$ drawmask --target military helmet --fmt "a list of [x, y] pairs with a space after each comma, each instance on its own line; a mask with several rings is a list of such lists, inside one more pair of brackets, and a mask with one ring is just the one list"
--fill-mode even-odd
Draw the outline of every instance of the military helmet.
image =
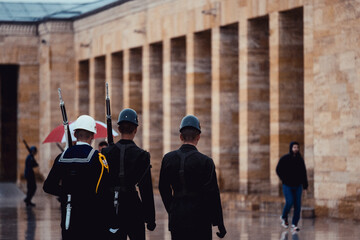
[[116, 123], [120, 124], [120, 123], [125, 121], [130, 122], [138, 126], [138, 117], [136, 111], [130, 108], [126, 108], [121, 111], [118, 118], [118, 122]]
[[31, 146], [30, 149], [31, 154], [33, 152], [37, 152], [37, 150], [36, 146]]
[[80, 129], [85, 130], [86, 130], [95, 134], [96, 134], [97, 130], [96, 129], [96, 123], [94, 119], [90, 116], [86, 115], [82, 115], [78, 117], [78, 118], [74, 124], [75, 124], [74, 130]]
[[201, 134], [201, 130], [200, 123], [197, 117], [193, 115], [188, 115], [184, 117], [181, 122], [179, 131], [186, 127], [191, 127], [196, 129], [200, 131]]

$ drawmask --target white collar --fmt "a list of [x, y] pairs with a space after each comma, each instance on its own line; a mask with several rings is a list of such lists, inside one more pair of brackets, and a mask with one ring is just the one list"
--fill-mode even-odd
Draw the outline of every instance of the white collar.
[[85, 142], [79, 141], [78, 142], [77, 140], [76, 145], [87, 145], [91, 146], [91, 145]]

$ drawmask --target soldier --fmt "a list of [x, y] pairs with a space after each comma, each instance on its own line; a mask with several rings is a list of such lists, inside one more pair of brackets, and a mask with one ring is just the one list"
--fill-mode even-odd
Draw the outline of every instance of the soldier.
[[38, 167], [38, 164], [34, 158], [37, 153], [37, 149], [34, 145], [30, 147], [30, 152], [26, 159], [25, 164], [25, 168], [24, 175], [27, 182], [27, 193], [26, 197], [24, 201], [29, 208], [29, 206], [31, 207], [36, 205], [31, 201], [33, 197], [35, 194], [37, 186], [36, 185], [36, 181], [35, 174], [33, 168]]
[[73, 239], [104, 239], [104, 234], [108, 233], [105, 218], [106, 210], [103, 206], [107, 206], [106, 200], [112, 200], [106, 197], [106, 191], [108, 184], [108, 173], [109, 169], [105, 157], [90, 145], [96, 132], [96, 124], [94, 119], [87, 115], [82, 115], [75, 121], [74, 135], [77, 139], [76, 145], [69, 148], [56, 157], [54, 164], [43, 186], [44, 191], [48, 193], [59, 197], [61, 204], [61, 218], [62, 240]]
[[[138, 122], [137, 112], [130, 108], [121, 110], [118, 120], [118, 129], [122, 138], [117, 143], [103, 149], [102, 152], [108, 160], [114, 198], [112, 222], [112, 227], [110, 230], [113, 234], [113, 239], [126, 240], [128, 235], [131, 240], [145, 240], [145, 232], [144, 221], [148, 230], [152, 231], [156, 228], [155, 219], [155, 210], [151, 175], [150, 154], [137, 146], [133, 140], [137, 132]], [[140, 199], [135, 186], [139, 186], [138, 187], [141, 198]]]
[[159, 184], [159, 188], [163, 203], [169, 215], [169, 228], [172, 240], [212, 240], [212, 229], [211, 225], [218, 226], [219, 232], [216, 233], [218, 237], [222, 238], [226, 235], [226, 230], [223, 221], [222, 209], [219, 190], [216, 177], [215, 166], [212, 159], [201, 153], [197, 150], [196, 146], [200, 138], [201, 131], [199, 119], [192, 115], [188, 115], [182, 119], [180, 127], [180, 138], [183, 144], [178, 150], [167, 153], [163, 158], [160, 173]]

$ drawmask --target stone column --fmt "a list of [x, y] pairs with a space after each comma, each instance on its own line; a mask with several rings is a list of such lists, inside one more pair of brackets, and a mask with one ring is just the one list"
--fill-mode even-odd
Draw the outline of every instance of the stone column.
[[281, 188], [279, 179], [276, 173], [276, 167], [281, 154], [280, 151], [279, 132], [280, 128], [279, 103], [280, 102], [279, 95], [279, 12], [274, 12], [269, 15], [269, 26], [271, 34], [270, 35], [270, 43], [269, 47], [270, 57], [270, 180], [271, 184], [270, 193], [276, 196], [280, 194]]
[[211, 88], [212, 103], [211, 120], [212, 118], [211, 125], [212, 132], [211, 143], [211, 155], [216, 166], [218, 175], [218, 179], [220, 179], [220, 119], [220, 113], [221, 115], [220, 108], [220, 28], [213, 28], [211, 31], [211, 67], [212, 65], [211, 72], [212, 77]]
[[314, 49], [313, 42], [314, 36], [314, 27], [313, 6], [309, 4], [303, 7], [304, 27], [304, 144], [303, 151], [306, 165], [309, 185], [308, 197], [314, 197], [314, 132], [314, 95], [313, 91], [314, 81], [314, 75], [313, 71], [314, 65], [313, 53]]
[[195, 97], [197, 93], [195, 92], [195, 88], [194, 84], [196, 72], [195, 74], [195, 47], [196, 49], [195, 42], [195, 36], [193, 32], [191, 32], [187, 34], [186, 39], [186, 92], [186, 114], [195, 114]]
[[248, 66], [247, 68], [248, 60], [248, 27], [247, 12], [245, 7], [241, 9], [239, 24], [239, 185], [239, 192], [242, 194], [248, 194], [248, 154], [249, 150], [248, 131], [248, 77]]
[[142, 103], [142, 107], [143, 117], [142, 121], [143, 139], [143, 148], [149, 150], [150, 148], [150, 113], [151, 115], [150, 108], [150, 58], [150, 48], [148, 44], [143, 45], [142, 62], [142, 90], [143, 88], [142, 95], [143, 100]]
[[171, 43], [170, 45], [171, 40], [169, 39], [164, 39], [163, 44], [163, 150], [165, 154], [171, 150], [171, 96], [170, 92], [171, 86]]

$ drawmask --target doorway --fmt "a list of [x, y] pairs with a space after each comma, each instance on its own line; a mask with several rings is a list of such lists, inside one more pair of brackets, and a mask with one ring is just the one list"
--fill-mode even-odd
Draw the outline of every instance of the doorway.
[[16, 180], [17, 172], [17, 89], [18, 81], [19, 65], [0, 65], [0, 136], [0, 181], [15, 182]]

